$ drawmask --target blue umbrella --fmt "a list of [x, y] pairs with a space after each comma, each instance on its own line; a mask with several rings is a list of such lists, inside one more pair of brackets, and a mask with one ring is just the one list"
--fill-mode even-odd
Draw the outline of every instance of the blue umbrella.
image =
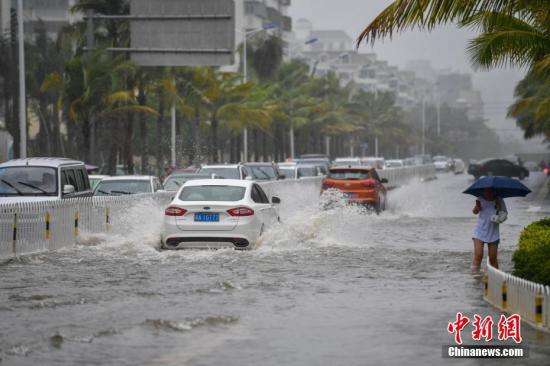
[[486, 188], [492, 188], [497, 196], [501, 198], [518, 197], [524, 197], [532, 191], [517, 180], [511, 178], [499, 176], [487, 176], [479, 179], [467, 189], [463, 193], [472, 195], [478, 197], [482, 197], [483, 193]]

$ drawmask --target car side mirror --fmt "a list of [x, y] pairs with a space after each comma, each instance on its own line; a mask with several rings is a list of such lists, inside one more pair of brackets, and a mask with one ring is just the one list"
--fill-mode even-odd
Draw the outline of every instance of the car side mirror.
[[380, 181], [381, 183], [386, 184], [389, 182], [387, 178], [382, 178]]
[[63, 194], [66, 195], [71, 194], [75, 192], [75, 187], [72, 185], [71, 185], [68, 184], [63, 186]]
[[272, 196], [272, 203], [275, 204], [279, 204], [281, 203], [281, 199], [278, 197], [274, 196], [273, 198]]

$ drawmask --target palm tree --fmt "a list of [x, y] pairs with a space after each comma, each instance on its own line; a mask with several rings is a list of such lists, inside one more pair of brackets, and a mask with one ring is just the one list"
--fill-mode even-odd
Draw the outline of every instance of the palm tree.
[[480, 30], [480, 35], [472, 40], [468, 49], [474, 64], [486, 68], [497, 67], [505, 64], [530, 67], [544, 60], [546, 65], [550, 63], [548, 56], [550, 49], [550, 13], [548, 9], [548, 1], [542, 0], [396, 0], [384, 10], [363, 30], [357, 41], [358, 46], [363, 41], [374, 42], [377, 38], [392, 37], [395, 33], [411, 29], [425, 29], [430, 30], [439, 25], [451, 22], [457, 23], [461, 27], [472, 27]]
[[532, 71], [520, 82], [516, 88], [516, 100], [513, 105], [509, 108], [509, 116], [515, 118], [519, 126], [524, 130], [525, 138], [529, 138], [541, 135], [545, 136], [547, 140], [550, 139], [550, 72], [538, 72]]

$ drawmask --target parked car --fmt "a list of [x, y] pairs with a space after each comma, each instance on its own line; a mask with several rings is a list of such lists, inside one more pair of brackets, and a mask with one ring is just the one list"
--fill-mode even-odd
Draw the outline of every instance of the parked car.
[[322, 181], [322, 192], [331, 189], [336, 189], [343, 193], [348, 203], [363, 205], [367, 207], [372, 208], [377, 212], [385, 210], [387, 205], [387, 191], [383, 184], [389, 182], [385, 179], [379, 177], [376, 169], [368, 167], [334, 167], [329, 170], [329, 175]]
[[191, 180], [206, 179], [212, 178], [210, 176], [205, 174], [189, 173], [173, 173], [165, 179], [163, 183], [164, 190], [172, 192], [178, 191], [181, 186], [186, 182]]
[[162, 236], [162, 249], [188, 249], [199, 248], [218, 249], [223, 248], [250, 249], [257, 246], [262, 235], [269, 227], [279, 220], [277, 206], [281, 200], [276, 197], [269, 198], [262, 188], [255, 182], [247, 180], [228, 180], [211, 179], [189, 181], [184, 184], [165, 212]]
[[451, 166], [447, 157], [443, 156], [434, 156], [433, 159], [433, 164], [435, 165], [436, 171], [444, 172], [448, 172], [450, 170]]
[[212, 178], [213, 177], [224, 179], [230, 179], [243, 180], [252, 175], [251, 174], [250, 170], [241, 164], [217, 164], [213, 165], [203, 165], [197, 174], [206, 175]]
[[285, 176], [286, 179], [296, 179], [319, 176], [323, 174], [319, 166], [315, 165], [311, 165], [290, 163], [279, 163], [278, 165], [280, 173]]
[[388, 168], [400, 168], [404, 167], [404, 163], [403, 160], [397, 159], [393, 159], [391, 160], [387, 160], [385, 163], [385, 167]]
[[473, 175], [476, 179], [482, 176], [497, 176], [516, 177], [522, 180], [529, 176], [529, 170], [524, 167], [518, 165], [513, 163], [508, 160], [504, 159], [486, 159], [474, 164], [470, 164], [468, 171], [469, 174]]
[[407, 158], [403, 160], [404, 165], [407, 166], [415, 166], [416, 164], [416, 159], [414, 158]]
[[465, 170], [465, 164], [463, 160], [461, 159], [453, 159], [453, 172], [456, 174], [463, 174]]
[[363, 157], [365, 158], [361, 158], [361, 165], [377, 169], [384, 169], [385, 165], [385, 159], [381, 157]]
[[422, 154], [418, 155], [415, 155], [414, 157], [416, 164], [414, 165], [421, 165], [432, 164], [433, 162], [431, 156], [427, 154]]
[[362, 165], [361, 158], [357, 157], [349, 157], [347, 158], [336, 158], [333, 162], [332, 166], [334, 167], [338, 167], [343, 166], [341, 167], [352, 166], [360, 166]]
[[306, 154], [299, 157], [301, 158], [295, 161], [299, 164], [312, 165], [318, 166], [322, 174], [326, 175], [331, 164], [330, 159], [327, 155], [321, 154]]
[[92, 192], [87, 171], [83, 162], [64, 158], [30, 158], [26, 159], [16, 159], [0, 164], [0, 203], [31, 202], [51, 201], [56, 200], [91, 196]]
[[96, 188], [100, 181], [104, 179], [105, 178], [110, 177], [106, 175], [89, 175], [89, 179], [91, 187], [92, 191], [93, 190]]
[[126, 176], [117, 176], [104, 178], [97, 186], [94, 191], [94, 196], [114, 196], [140, 194], [153, 193], [163, 190], [163, 186], [158, 178], [153, 176], [145, 176], [130, 175]]
[[241, 164], [250, 172], [250, 174], [253, 180], [260, 181], [280, 180], [286, 178], [279, 171], [278, 167], [275, 163], [253, 162], [249, 162]]

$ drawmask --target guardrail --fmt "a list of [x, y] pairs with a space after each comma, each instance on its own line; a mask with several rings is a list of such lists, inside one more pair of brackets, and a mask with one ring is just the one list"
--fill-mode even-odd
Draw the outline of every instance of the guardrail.
[[167, 205], [174, 193], [157, 193], [129, 196], [107, 197], [89, 197], [66, 200], [26, 203], [4, 204], [0, 206], [0, 259], [7, 258], [53, 250], [75, 244], [81, 232], [96, 234], [109, 232], [114, 228], [121, 227], [127, 212], [129, 208], [142, 204], [149, 206], [154, 205]]
[[[65, 200], [29, 203], [0, 204], [0, 259], [4, 259], [24, 255], [58, 249], [75, 244], [81, 233], [96, 234], [111, 232], [121, 232], [131, 229], [135, 222], [131, 222], [132, 218], [128, 213], [129, 209], [143, 205], [145, 209], [156, 206], [160, 209], [168, 204], [175, 193], [161, 193], [111, 197], [93, 197]], [[270, 196], [277, 195], [287, 201], [296, 199], [295, 191], [299, 187], [306, 188], [303, 193], [306, 200], [318, 198], [322, 177], [314, 177], [295, 180], [285, 180], [259, 183]], [[393, 187], [404, 184], [414, 178], [429, 179], [435, 176], [435, 169], [432, 165], [381, 170], [380, 176], [389, 179], [389, 185]]]
[[395, 188], [409, 183], [412, 179], [429, 180], [436, 178], [436, 172], [435, 165], [431, 164], [427, 165], [415, 166], [408, 166], [400, 168], [387, 168], [382, 170], [378, 170], [379, 176], [382, 178], [386, 178], [388, 181], [387, 188]]
[[484, 299], [492, 305], [497, 308], [508, 313], [515, 313], [521, 315], [522, 319], [536, 328], [550, 332], [550, 286], [546, 286], [525, 280], [507, 273], [495, 268], [488, 264], [487, 268], [487, 272], [483, 279], [484, 285]]

